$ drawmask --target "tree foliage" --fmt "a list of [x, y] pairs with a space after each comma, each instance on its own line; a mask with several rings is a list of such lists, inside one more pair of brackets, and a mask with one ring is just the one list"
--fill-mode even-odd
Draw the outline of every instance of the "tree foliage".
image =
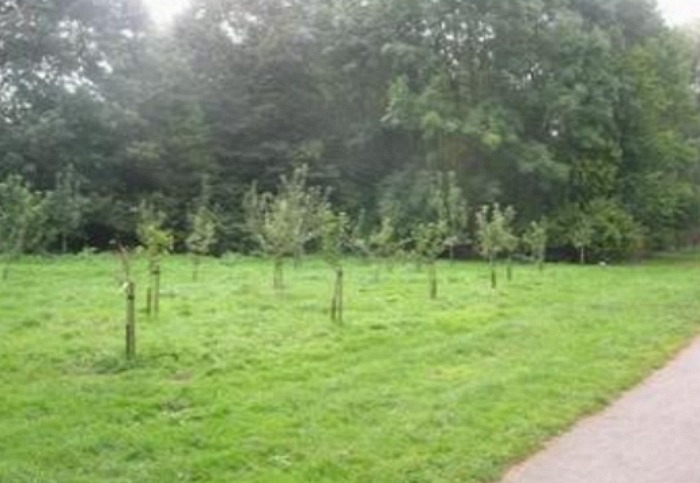
[[0, 183], [0, 252], [5, 258], [5, 266], [3, 270], [3, 279], [7, 278], [10, 263], [23, 254], [43, 248], [46, 238], [46, 228], [48, 219], [46, 199], [44, 195], [31, 190], [22, 177], [15, 175]]
[[202, 186], [200, 196], [196, 201], [195, 205], [189, 216], [190, 231], [185, 241], [188, 250], [193, 256], [194, 269], [193, 274], [193, 279], [196, 280], [198, 276], [198, 270], [200, 262], [200, 257], [209, 255], [217, 241], [217, 217], [211, 206], [211, 190], [208, 178], [204, 177], [202, 180]]
[[342, 263], [344, 253], [350, 244], [351, 230], [351, 225], [348, 216], [343, 212], [335, 213], [328, 207], [322, 208], [321, 241], [321, 250], [324, 259], [333, 269], [335, 273], [335, 282], [334, 286], [330, 312], [332, 320], [342, 323], [343, 319], [343, 309], [344, 301], [343, 297], [344, 273]]
[[148, 258], [151, 271], [160, 269], [159, 268], [162, 257], [173, 249], [173, 237], [170, 231], [164, 227], [167, 217], [166, 213], [156, 207], [154, 203], [144, 200], [138, 206], [138, 214], [137, 233], [141, 246], [143, 247]]
[[86, 206], [86, 200], [81, 191], [81, 178], [70, 164], [66, 169], [57, 174], [54, 190], [47, 195], [47, 202], [52, 228], [60, 238], [62, 253], [67, 252], [67, 244], [70, 237], [78, 235], [83, 223]]
[[504, 211], [499, 204], [496, 203], [490, 206], [486, 205], [482, 206], [476, 217], [478, 246], [480, 254], [488, 261], [491, 268], [491, 273], [492, 287], [496, 289], [497, 283], [497, 278], [495, 269], [495, 265], [499, 256], [505, 253], [510, 255], [517, 244], [517, 238], [514, 234], [512, 225], [515, 217], [515, 210], [511, 207], [507, 207]]
[[[152, 29], [139, 0], [0, 1], [0, 179], [19, 173], [39, 191], [52, 191], [57, 175], [74, 166], [81, 194], [89, 199], [79, 225], [62, 224], [62, 238], [106, 247], [111, 239], [136, 235], [131, 212], [141, 199], [158, 197], [175, 234], [184, 240], [191, 229], [191, 200], [197, 196], [200, 175], [211, 174], [212, 202], [221, 208], [218, 246], [223, 250], [250, 247], [243, 200], [252, 183], [258, 183], [261, 206], [282, 175], [303, 164], [314, 185], [330, 186], [335, 211], [365, 214], [375, 225], [364, 232], [381, 232], [382, 220], [391, 220], [394, 241], [408, 239], [425, 217], [425, 194], [434, 180], [430, 173], [444, 173], [450, 252], [476, 234], [476, 227], [468, 227], [464, 198], [476, 207], [496, 201], [515, 208], [524, 220], [551, 219], [554, 224], [549, 242], [555, 253], [575, 253], [576, 247], [563, 233], [574, 231], [580, 215], [595, 217], [590, 253], [593, 258], [632, 256], [638, 248], [661, 249], [672, 247], [697, 228], [700, 217], [698, 91], [697, 33], [691, 27], [685, 34], [668, 28], [650, 0], [565, 1], [334, 0], [194, 0], [170, 31]], [[310, 240], [298, 238], [296, 248], [278, 250], [299, 256]], [[613, 233], [612, 222], [631, 228], [634, 236]], [[266, 244], [281, 243], [266, 235]]]
[[291, 176], [281, 176], [276, 194], [265, 192], [260, 193], [255, 182], [245, 195], [243, 204], [245, 215], [245, 228], [255, 240], [264, 253], [274, 259], [275, 267], [273, 285], [277, 290], [283, 288], [282, 265], [284, 257], [300, 256], [309, 242], [315, 239], [320, 235], [323, 223], [326, 194], [319, 189], [307, 186], [308, 169], [305, 165], [294, 170]]
[[537, 263], [540, 270], [542, 270], [545, 262], [548, 243], [548, 231], [546, 221], [543, 220], [538, 222], [536, 221], [532, 221], [523, 235], [522, 240], [531, 258]]

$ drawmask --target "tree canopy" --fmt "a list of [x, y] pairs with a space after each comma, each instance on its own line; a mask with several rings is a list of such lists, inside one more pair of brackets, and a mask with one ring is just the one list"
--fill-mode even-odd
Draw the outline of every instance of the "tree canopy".
[[[80, 243], [106, 247], [113, 238], [135, 240], [137, 231], [136, 209], [143, 199], [156, 200], [181, 248], [191, 228], [192, 209], [203, 175], [211, 180], [211, 203], [217, 207], [218, 250], [254, 248], [244, 222], [243, 198], [254, 182], [263, 193], [273, 191], [280, 177], [305, 164], [310, 185], [328, 187], [335, 210], [353, 215], [363, 212], [375, 227], [390, 218], [398, 237], [415, 230], [410, 220], [421, 221], [421, 194], [438, 172], [450, 182], [450, 195], [467, 201], [456, 204], [449, 236], [452, 244], [476, 239], [465, 208], [497, 203], [515, 208], [524, 229], [531, 220], [550, 219], [549, 247], [575, 257], [581, 246], [570, 235], [584, 225], [591, 230], [587, 247], [591, 258], [625, 257], [638, 250], [675, 247], [700, 227], [700, 182], [697, 28], [679, 32], [665, 25], [652, 0], [194, 0], [169, 31], [154, 29], [140, 0], [0, 0], [0, 181], [19, 174], [38, 192], [50, 192], [68, 171], [79, 176], [80, 221], [62, 225], [61, 237], [76, 249]], [[386, 211], [390, 203], [402, 210]]]

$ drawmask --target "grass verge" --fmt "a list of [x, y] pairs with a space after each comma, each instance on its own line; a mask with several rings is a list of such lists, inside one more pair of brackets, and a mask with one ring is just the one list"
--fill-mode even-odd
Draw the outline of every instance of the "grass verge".
[[[239, 257], [208, 261], [202, 266], [200, 282], [192, 283], [188, 259], [173, 256], [164, 262], [162, 312], [157, 320], [138, 313], [138, 362], [128, 366], [123, 357], [123, 299], [114, 280], [118, 262], [107, 256], [28, 259], [16, 265], [0, 292], [0, 482], [86, 482], [180, 481], [321, 482], [325, 481], [410, 482], [437, 481], [482, 482], [496, 481], [508, 465], [535, 451], [546, 439], [566, 429], [580, 417], [597, 410], [662, 364], [698, 331], [698, 266], [691, 254], [634, 266], [602, 267], [551, 266], [542, 274], [532, 267], [517, 268], [515, 281], [491, 292], [486, 265], [456, 263], [439, 265], [440, 298], [430, 302], [426, 274], [404, 265], [374, 281], [374, 268], [353, 260], [347, 267], [345, 326], [332, 325], [327, 314], [334, 275], [320, 262], [311, 260], [286, 272], [287, 291], [278, 296], [271, 290], [271, 263]], [[139, 304], [143, 308], [146, 267], [138, 263]]]

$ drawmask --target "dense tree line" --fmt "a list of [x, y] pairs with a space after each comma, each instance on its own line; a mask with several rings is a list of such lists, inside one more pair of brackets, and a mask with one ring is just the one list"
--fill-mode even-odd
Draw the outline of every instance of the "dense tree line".
[[[674, 247], [687, 240], [700, 224], [699, 152], [697, 36], [666, 28], [652, 0], [197, 0], [166, 33], [151, 26], [139, 0], [0, 0], [0, 179], [55, 197], [45, 202], [73, 208], [50, 216], [56, 228], [43, 247], [107, 246], [112, 239], [136, 240], [139, 205], [157, 206], [182, 249], [194, 217], [207, 224], [206, 237], [221, 250], [248, 248], [256, 243], [245, 228], [244, 201], [252, 183], [270, 192], [280, 177], [305, 164], [310, 185], [330, 187], [329, 197], [337, 212], [363, 217], [367, 241], [389, 227], [397, 241], [412, 236], [423, 243], [429, 261], [436, 236], [449, 246], [474, 242], [478, 207], [496, 202], [516, 209], [521, 224], [546, 218], [549, 245], [566, 255], [593, 259], [626, 257], [639, 251]], [[425, 194], [437, 174], [452, 177], [468, 201], [467, 225], [448, 233], [437, 222]], [[212, 185], [206, 196], [217, 216], [216, 235], [198, 201], [204, 177]]]

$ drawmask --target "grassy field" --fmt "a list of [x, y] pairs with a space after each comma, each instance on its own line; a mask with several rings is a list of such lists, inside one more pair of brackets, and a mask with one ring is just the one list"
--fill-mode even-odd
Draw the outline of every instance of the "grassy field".
[[[545, 440], [606, 403], [666, 361], [700, 329], [700, 265], [693, 255], [678, 255], [627, 267], [550, 266], [542, 275], [530, 266], [516, 269], [516, 280], [492, 292], [485, 264], [440, 264], [440, 299], [430, 302], [425, 274], [410, 265], [400, 266], [375, 281], [373, 268], [358, 261], [347, 264], [345, 326], [332, 325], [327, 314], [332, 275], [322, 262], [312, 260], [286, 271], [287, 291], [279, 297], [271, 291], [271, 263], [238, 257], [205, 262], [200, 283], [192, 282], [187, 258], [168, 258], [164, 264], [162, 312], [158, 320], [139, 315], [138, 361], [131, 367], [123, 359], [123, 299], [116, 282], [117, 261], [109, 256], [28, 259], [13, 267], [10, 280], [0, 285], [0, 482], [321, 482], [495, 482], [509, 465], [535, 451]], [[145, 262], [138, 262], [140, 306], [144, 303]]]

